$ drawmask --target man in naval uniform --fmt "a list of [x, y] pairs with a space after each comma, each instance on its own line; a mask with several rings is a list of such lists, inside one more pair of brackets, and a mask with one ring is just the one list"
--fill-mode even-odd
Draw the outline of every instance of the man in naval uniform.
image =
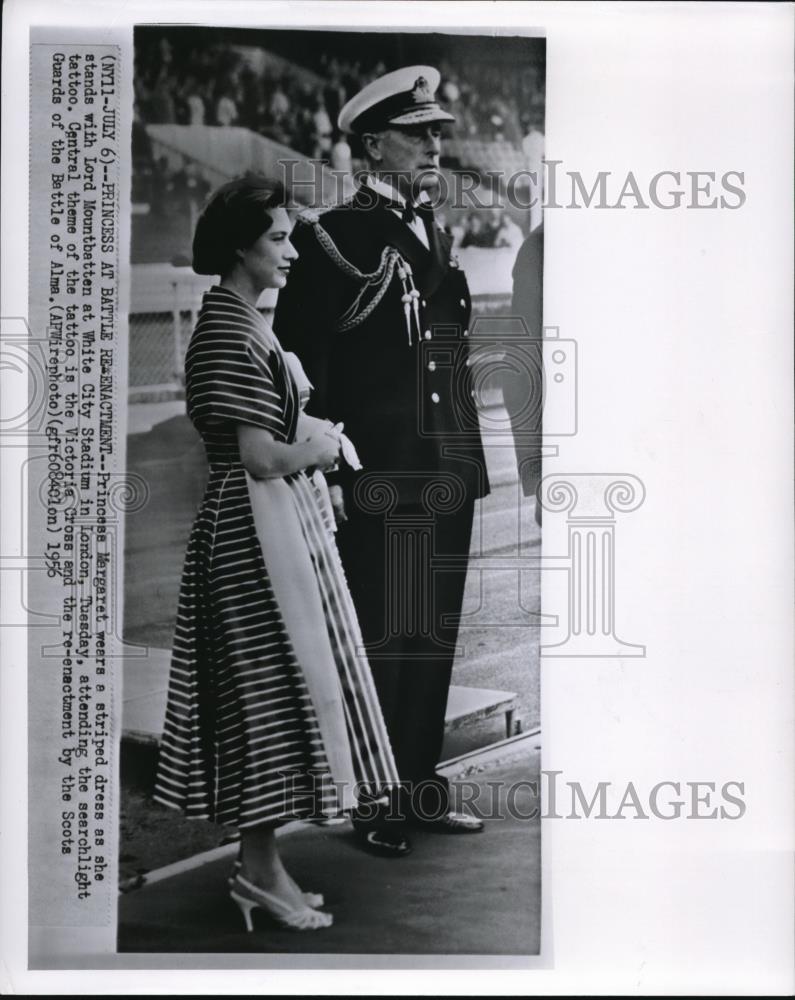
[[379, 77], [351, 99], [339, 113], [339, 129], [359, 135], [370, 169], [350, 201], [318, 215], [299, 217], [291, 238], [300, 254], [277, 304], [274, 326], [282, 345], [298, 355], [314, 387], [309, 411], [343, 424], [364, 466], [328, 477], [339, 524], [337, 540], [402, 784], [402, 792], [392, 798], [391, 807], [359, 811], [353, 825], [369, 849], [395, 858], [410, 852], [409, 826], [450, 833], [480, 832], [482, 821], [451, 808], [447, 781], [436, 773], [442, 746], [446, 705], [458, 631], [475, 501], [489, 492], [469, 364], [470, 295], [465, 275], [451, 253], [451, 239], [435, 221], [429, 195], [438, 185], [441, 122], [453, 120], [434, 100], [440, 73], [428, 66], [411, 66]]

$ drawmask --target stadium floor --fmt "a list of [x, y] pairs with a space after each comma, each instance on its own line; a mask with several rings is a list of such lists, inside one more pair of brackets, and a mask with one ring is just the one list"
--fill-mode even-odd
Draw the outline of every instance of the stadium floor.
[[326, 827], [306, 825], [280, 840], [285, 863], [303, 886], [325, 894], [327, 911], [334, 914], [334, 926], [318, 932], [297, 933], [279, 928], [260, 912], [255, 914], [255, 933], [246, 934], [240, 914], [227, 896], [226, 881], [234, 854], [170, 876], [120, 897], [118, 951], [128, 953], [407, 955], [531, 956], [538, 953], [540, 928], [540, 820], [528, 817], [539, 804], [528, 783], [538, 779], [539, 757], [538, 750], [475, 775], [479, 791], [471, 806], [482, 814], [499, 804], [482, 834], [453, 836], [419, 831], [413, 836], [414, 853], [399, 860], [374, 857], [361, 851], [347, 823]]

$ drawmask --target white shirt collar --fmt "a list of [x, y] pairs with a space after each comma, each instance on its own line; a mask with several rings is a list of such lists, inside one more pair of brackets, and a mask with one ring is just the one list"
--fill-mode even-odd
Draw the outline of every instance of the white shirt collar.
[[368, 174], [364, 179], [365, 183], [374, 191], [397, 205], [401, 209], [406, 206], [406, 202], [402, 195], [391, 185], [381, 180], [374, 175]]
[[[391, 185], [381, 180], [374, 175], [369, 174], [365, 176], [364, 181], [372, 190], [395, 203], [396, 208], [394, 210], [399, 210], [405, 207], [406, 202], [403, 196]], [[429, 197], [426, 191], [421, 191], [416, 204], [423, 204], [429, 201]]]

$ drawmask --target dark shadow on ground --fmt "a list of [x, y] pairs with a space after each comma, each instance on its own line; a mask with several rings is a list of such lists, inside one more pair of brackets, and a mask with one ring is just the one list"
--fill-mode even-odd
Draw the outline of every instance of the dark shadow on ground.
[[226, 893], [230, 861], [216, 862], [129, 893], [120, 899], [118, 944], [120, 952], [225, 953], [532, 955], [538, 953], [540, 921], [540, 819], [527, 818], [538, 804], [527, 783], [538, 778], [538, 753], [532, 757], [476, 775], [477, 795], [469, 794], [470, 810], [492, 816], [482, 834], [458, 836], [420, 832], [414, 834], [415, 853], [400, 860], [376, 858], [361, 851], [347, 826], [307, 827], [283, 839], [282, 852], [286, 862], [304, 888], [323, 893], [336, 922], [329, 930], [299, 934], [278, 928], [261, 911], [255, 914], [255, 932], [247, 935], [240, 914]]

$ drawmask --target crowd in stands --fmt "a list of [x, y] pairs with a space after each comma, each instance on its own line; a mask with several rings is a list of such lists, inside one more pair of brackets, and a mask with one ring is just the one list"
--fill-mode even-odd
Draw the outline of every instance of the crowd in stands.
[[[259, 63], [242, 47], [222, 43], [209, 47], [174, 46], [165, 34], [136, 47], [135, 97], [138, 115], [144, 123], [232, 125], [247, 127], [308, 156], [331, 160], [333, 147], [341, 141], [335, 125], [340, 108], [349, 97], [388, 69], [381, 59], [368, 66], [363, 60], [347, 60], [321, 52], [316, 66], [302, 74], [281, 59]], [[482, 63], [467, 68], [466, 78], [446, 60], [439, 60], [442, 80], [437, 97], [456, 117], [455, 135], [491, 141], [507, 141], [519, 146], [524, 135], [523, 118], [544, 106], [541, 85], [531, 88], [526, 103], [520, 110], [515, 95], [515, 80], [498, 65]], [[345, 150], [337, 150], [337, 156], [345, 157]]]
[[[324, 86], [283, 70], [282, 65], [255, 70], [243, 51], [221, 44], [214, 47], [183, 50], [175, 48], [166, 36], [162, 36], [156, 45], [139, 48], [136, 54], [135, 96], [137, 113], [143, 123], [151, 124], [217, 125], [246, 127], [307, 156], [330, 160], [333, 148], [341, 140], [334, 124], [339, 108], [356, 85], [354, 79], [331, 78]], [[336, 159], [345, 158], [344, 150], [336, 150]]]
[[[307, 51], [300, 65], [276, 54], [222, 40], [213, 43], [175, 44], [166, 31], [136, 40], [135, 103], [133, 130], [133, 203], [150, 216], [149, 228], [167, 220], [188, 224], [195, 219], [212, 186], [193, 162], [153, 155], [147, 124], [244, 126], [303, 155], [327, 162], [333, 169], [347, 172], [362, 166], [354, 144], [335, 128], [340, 108], [350, 96], [390, 68], [379, 57], [369, 61]], [[437, 96], [441, 104], [457, 116], [453, 135], [458, 139], [475, 139], [482, 143], [508, 143], [526, 156], [531, 167], [543, 146], [543, 87], [532, 74], [522, 82], [524, 100], [519, 107], [516, 77], [495, 63], [481, 62], [461, 68], [442, 58], [437, 62], [442, 78]], [[497, 208], [450, 214], [447, 227], [457, 247], [519, 247], [524, 236], [513, 217]]]
[[452, 237], [454, 248], [483, 247], [487, 248], [500, 247], [511, 247], [517, 251], [525, 238], [521, 228], [508, 212], [496, 209], [481, 209], [460, 215], [449, 224], [443, 213], [437, 214], [437, 219]]

